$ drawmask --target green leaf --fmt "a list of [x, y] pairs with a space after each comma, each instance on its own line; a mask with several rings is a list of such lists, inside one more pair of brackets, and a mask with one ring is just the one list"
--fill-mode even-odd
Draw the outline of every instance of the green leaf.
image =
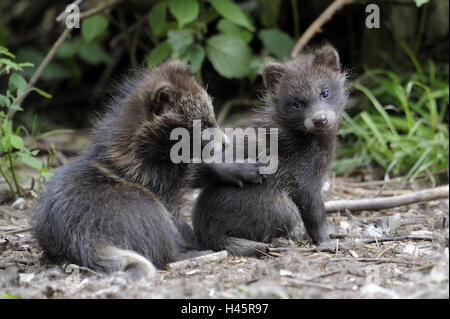
[[168, 6], [171, 13], [175, 17], [179, 24], [180, 28], [189, 23], [193, 21], [198, 17], [199, 11], [199, 6], [197, 0], [168, 0]]
[[10, 140], [9, 136], [5, 136], [0, 139], [0, 149], [4, 152], [8, 152], [10, 150], [11, 146]]
[[99, 14], [85, 19], [82, 22], [81, 29], [81, 33], [83, 38], [86, 42], [90, 42], [95, 39], [97, 38], [106, 31], [109, 22], [107, 18], [102, 15]]
[[[258, 2], [260, 9], [260, 15], [261, 23], [262, 23], [264, 27], [276, 27], [279, 16], [280, 10], [281, 0], [258, 0]], [[296, 1], [298, 0], [293, 0]]]
[[253, 32], [255, 29], [246, 13], [236, 4], [229, 0], [208, 0], [217, 12], [225, 18], [237, 25], [244, 27]]
[[223, 32], [221, 33], [229, 34], [234, 36], [239, 37], [246, 43], [249, 43], [253, 38], [253, 34], [247, 30], [244, 29], [236, 25], [225, 19], [221, 19], [218, 23], [217, 26], [217, 30]]
[[56, 54], [57, 57], [62, 59], [66, 59], [71, 58], [77, 53], [80, 46], [82, 42], [82, 38], [78, 37], [74, 39], [69, 41], [65, 41], [58, 50]]
[[428, 0], [415, 0], [417, 8], [418, 7], [419, 7], [423, 5], [424, 4], [428, 3], [430, 1]]
[[192, 72], [196, 72], [201, 69], [202, 64], [205, 57], [205, 52], [202, 46], [201, 46], [197, 44], [192, 44], [184, 50], [180, 56], [179, 56], [182, 61], [190, 63], [190, 67], [192, 71]]
[[159, 64], [165, 60], [170, 54], [171, 53], [171, 49], [170, 45], [166, 42], [162, 42], [153, 49], [148, 57], [147, 62], [148, 66], [151, 67], [155, 66]]
[[42, 169], [42, 162], [40, 161], [36, 158], [26, 153], [18, 153], [20, 160], [25, 164], [31, 167], [39, 170]]
[[9, 98], [2, 94], [0, 94], [0, 107], [9, 107], [11, 104], [11, 102]]
[[49, 99], [53, 96], [52, 95], [40, 89], [34, 87], [34, 88], [31, 89], [36, 92], [40, 95], [46, 98], [50, 98]]
[[20, 136], [11, 134], [10, 136], [9, 134], [9, 140], [11, 145], [17, 149], [22, 149], [24, 147], [24, 143], [22, 138]]
[[251, 50], [247, 44], [241, 39], [230, 35], [222, 34], [211, 37], [207, 41], [206, 54], [218, 73], [227, 78], [242, 78], [249, 74], [250, 70], [251, 54]]
[[16, 111], [23, 111], [23, 110], [20, 105], [16, 104], [12, 104], [10, 107], [11, 110]]
[[49, 168], [45, 167], [42, 167], [40, 171], [40, 174], [46, 181], [51, 180], [49, 179], [55, 175], [51, 172], [50, 172]]
[[157, 3], [152, 7], [152, 8], [149, 15], [149, 23], [153, 33], [158, 36], [161, 35], [165, 28], [166, 24], [166, 15], [167, 3], [166, 1], [162, 1]]
[[106, 64], [110, 63], [111, 59], [100, 44], [96, 43], [82, 43], [82, 45], [80, 46], [78, 54], [84, 61], [90, 64], [94, 64], [94, 65], [102, 63], [106, 63]]
[[11, 92], [17, 92], [17, 96], [21, 95], [26, 91], [27, 87], [27, 82], [21, 75], [17, 73], [14, 73], [10, 75], [8, 87]]
[[253, 58], [250, 64], [250, 72], [249, 79], [253, 81], [257, 76], [262, 74], [263, 69], [267, 59], [265, 58], [267, 57], [256, 57], [258, 58]]
[[7, 48], [0, 46], [0, 55], [5, 55], [13, 59], [15, 58], [15, 55], [10, 52], [9, 51]]
[[170, 45], [174, 51], [178, 52], [183, 50], [193, 43], [195, 41], [194, 40], [193, 36], [189, 30], [178, 30], [174, 31], [172, 30], [168, 32], [168, 37], [167, 41]]
[[[73, 78], [72, 74], [67, 70], [65, 66], [56, 61], [51, 61], [44, 70], [41, 77], [42, 79], [47, 81], [58, 80]], [[34, 49], [28, 48], [23, 48], [17, 51], [17, 61], [28, 61], [32, 62], [35, 66], [39, 66], [44, 59], [44, 55], [39, 51]], [[24, 75], [30, 79], [36, 70], [37, 67], [29, 68], [24, 70]]]
[[287, 34], [276, 29], [267, 29], [265, 30], [261, 30], [258, 34], [258, 36], [263, 43], [264, 47], [271, 53], [275, 55], [276, 57], [280, 58], [284, 58], [289, 57], [290, 51], [294, 44], [294, 40]]

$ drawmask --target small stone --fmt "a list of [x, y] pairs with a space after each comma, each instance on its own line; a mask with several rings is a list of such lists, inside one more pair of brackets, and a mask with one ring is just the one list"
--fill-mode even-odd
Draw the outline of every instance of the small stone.
[[14, 201], [11, 205], [11, 208], [15, 209], [24, 210], [26, 207], [26, 203], [24, 198], [20, 197]]

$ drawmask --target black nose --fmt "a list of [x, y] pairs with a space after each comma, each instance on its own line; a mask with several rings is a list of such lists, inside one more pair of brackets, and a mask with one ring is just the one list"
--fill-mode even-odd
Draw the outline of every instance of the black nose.
[[327, 125], [328, 121], [325, 115], [319, 115], [313, 119], [313, 122], [314, 126], [318, 128], [323, 127]]

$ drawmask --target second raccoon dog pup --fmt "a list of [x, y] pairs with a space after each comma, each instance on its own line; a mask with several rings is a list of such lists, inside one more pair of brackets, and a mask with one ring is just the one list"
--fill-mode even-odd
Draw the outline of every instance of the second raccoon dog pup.
[[193, 215], [194, 231], [203, 248], [217, 250], [226, 249], [231, 253], [238, 255], [252, 255], [256, 249], [265, 250], [271, 240], [277, 237], [293, 237], [294, 229], [301, 217], [308, 233], [317, 244], [329, 240], [326, 228], [326, 221], [321, 191], [322, 180], [334, 155], [337, 142], [336, 135], [347, 98], [346, 85], [346, 74], [341, 69], [338, 53], [329, 45], [301, 55], [294, 59], [283, 63], [272, 62], [265, 66], [263, 73], [265, 88], [264, 105], [254, 126], [278, 129], [278, 169], [275, 174], [266, 176], [266, 181], [260, 185], [248, 185], [239, 190], [224, 186], [210, 187], [202, 191], [196, 203]]
[[205, 128], [217, 126], [210, 97], [196, 82], [193, 76], [182, 62], [174, 60], [148, 71], [140, 72], [118, 88], [107, 112], [100, 120], [93, 132], [93, 144], [76, 160], [62, 168], [47, 186], [33, 209], [34, 217], [34, 234], [47, 257], [57, 262], [66, 261], [101, 271], [126, 270], [135, 277], [150, 276], [155, 272], [155, 267], [162, 268], [168, 263], [178, 259], [182, 253], [195, 247], [193, 231], [178, 214], [183, 192], [189, 187], [204, 186], [205, 184], [259, 182], [258, 168], [254, 166], [239, 167], [235, 165], [209, 164], [174, 164], [169, 157], [171, 147], [176, 141], [170, 141], [170, 133], [175, 128], [192, 129], [193, 120], [201, 120]]

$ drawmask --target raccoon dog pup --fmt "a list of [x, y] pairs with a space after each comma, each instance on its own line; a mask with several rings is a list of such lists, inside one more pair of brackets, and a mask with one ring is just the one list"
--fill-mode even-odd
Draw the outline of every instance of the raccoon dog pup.
[[205, 129], [217, 127], [210, 97], [196, 82], [193, 76], [182, 62], [173, 59], [151, 70], [140, 72], [120, 86], [106, 113], [98, 122], [92, 133], [92, 143], [79, 158], [62, 168], [47, 186], [33, 209], [34, 233], [46, 256], [56, 262], [66, 261], [101, 271], [125, 270], [135, 277], [150, 276], [155, 272], [155, 266], [162, 269], [168, 263], [180, 258], [180, 254], [195, 247], [193, 232], [179, 214], [181, 197], [186, 188], [222, 183], [232, 183], [240, 185], [246, 182], [259, 182], [259, 175], [257, 166], [239, 166], [231, 164], [174, 164], [170, 158], [170, 150], [175, 141], [169, 139], [172, 129], [181, 127], [192, 130], [193, 120], [201, 120]]
[[338, 54], [332, 46], [326, 45], [321, 48], [300, 54], [297, 58], [282, 63], [271, 62], [266, 65], [263, 71], [263, 78], [265, 86], [264, 105], [255, 123], [257, 127], [278, 129], [278, 169], [275, 174], [266, 176], [266, 181], [260, 185], [246, 185], [242, 190], [224, 186], [208, 187], [202, 191], [196, 203], [193, 215], [194, 231], [202, 247], [215, 250], [227, 249], [231, 253], [238, 255], [251, 255], [255, 253], [255, 249], [266, 250], [270, 241], [277, 237], [292, 238], [295, 227], [301, 218], [310, 237], [318, 244], [329, 239], [326, 229], [326, 221], [321, 193], [322, 179], [334, 157], [337, 141], [336, 135], [347, 98], [346, 85], [346, 74], [342, 71]]

